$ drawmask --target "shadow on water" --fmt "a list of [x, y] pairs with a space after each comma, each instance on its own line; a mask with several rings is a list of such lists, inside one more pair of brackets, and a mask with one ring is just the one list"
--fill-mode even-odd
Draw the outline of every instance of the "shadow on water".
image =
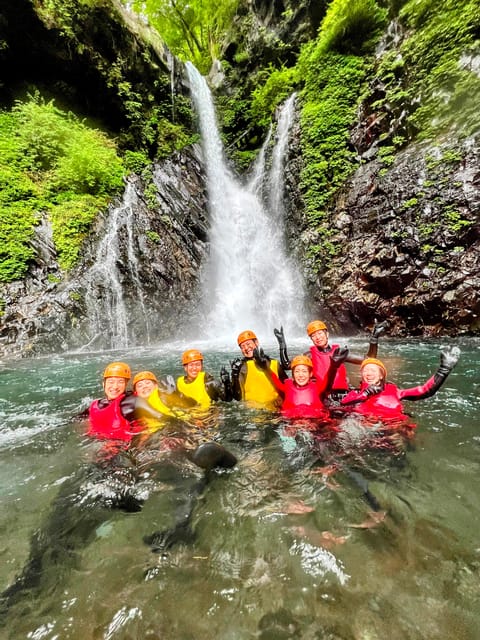
[[65, 481], [50, 507], [47, 517], [31, 537], [29, 556], [23, 569], [13, 582], [0, 596], [0, 620], [6, 627], [10, 614], [18, 616], [32, 610], [33, 603], [43, 598], [51, 599], [61, 592], [68, 574], [81, 568], [81, 551], [99, 536], [104, 525], [120, 518], [139, 514], [150, 494], [160, 491], [170, 499], [172, 522], [164, 528], [142, 538], [154, 553], [166, 554], [175, 546], [193, 543], [195, 539], [192, 518], [198, 500], [207, 486], [216, 476], [217, 471], [233, 468], [238, 460], [217, 442], [206, 442], [191, 450], [180, 449], [165, 451], [158, 447], [163, 438], [153, 435], [142, 449], [132, 447], [127, 450], [112, 444], [95, 443], [97, 450], [97, 462], [83, 465]]

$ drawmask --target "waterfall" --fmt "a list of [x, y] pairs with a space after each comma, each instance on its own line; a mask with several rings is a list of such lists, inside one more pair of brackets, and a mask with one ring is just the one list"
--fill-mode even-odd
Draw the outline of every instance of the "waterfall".
[[[186, 63], [192, 96], [198, 115], [206, 168], [210, 223], [210, 258], [204, 274], [203, 298], [205, 302], [205, 315], [204, 328], [209, 337], [226, 338], [230, 343], [233, 335], [247, 328], [271, 337], [273, 328], [283, 324], [289, 335], [300, 334], [304, 325], [304, 296], [302, 279], [296, 266], [286, 253], [282, 222], [277, 217], [277, 211], [272, 211], [262, 201], [259, 186], [263, 181], [258, 173], [245, 186], [233, 175], [225, 159], [212, 98], [206, 82], [192, 64]], [[282, 166], [288, 132], [288, 118], [280, 118], [276, 139], [282, 139], [283, 150], [279, 150], [278, 167]], [[270, 176], [270, 194], [275, 193], [275, 203], [283, 198], [283, 181], [279, 169], [278, 176]], [[261, 167], [266, 166], [262, 156]]]
[[101, 337], [105, 347], [114, 349], [132, 346], [129, 331], [129, 316], [125, 300], [123, 281], [136, 291], [138, 298], [134, 303], [140, 308], [144, 323], [144, 327], [137, 327], [137, 332], [146, 334], [148, 340], [149, 330], [148, 321], [143, 296], [133, 230], [134, 214], [137, 203], [137, 196], [134, 185], [129, 182], [126, 187], [121, 205], [111, 208], [104, 234], [98, 245], [95, 260], [93, 264], [86, 275], [86, 289], [85, 298], [90, 327], [91, 344]]

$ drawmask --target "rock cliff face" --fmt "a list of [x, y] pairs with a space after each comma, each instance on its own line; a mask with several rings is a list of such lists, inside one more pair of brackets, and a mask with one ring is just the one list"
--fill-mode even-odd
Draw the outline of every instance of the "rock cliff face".
[[317, 300], [338, 327], [347, 328], [372, 322], [374, 318], [389, 320], [391, 335], [439, 335], [478, 334], [480, 330], [480, 162], [480, 148], [472, 141], [452, 147], [455, 142], [451, 139], [443, 145], [411, 145], [398, 155], [393, 166], [385, 174], [376, 160], [360, 167], [339, 198], [331, 222], [336, 232], [332, 240], [340, 249], [327, 272], [318, 279]]
[[[399, 114], [374, 114], [365, 102], [352, 132], [351, 145], [358, 150], [359, 166], [330, 209], [331, 242], [337, 254], [315, 274], [307, 257], [309, 248], [323, 240], [306, 221], [299, 182], [302, 165], [299, 119], [294, 123], [286, 168], [285, 203], [290, 249], [304, 267], [312, 315], [325, 318], [337, 332], [354, 332], [378, 319], [389, 319], [391, 335], [480, 334], [480, 221], [480, 151], [475, 138], [461, 144], [453, 136], [439, 143], [409, 144], [388, 168], [382, 165], [377, 156], [380, 136], [393, 135], [402, 125]], [[44, 218], [36, 228], [35, 245], [37, 255], [26, 280], [0, 286], [0, 299], [4, 307], [0, 329], [0, 356], [26, 356], [80, 348], [111, 348], [159, 340], [175, 334], [187, 309], [189, 319], [195, 311], [201, 268], [208, 251], [207, 202], [200, 149], [195, 146], [153, 166], [153, 181], [146, 186], [139, 177], [132, 177], [123, 200], [113, 203], [109, 211], [100, 216], [84, 249], [82, 263], [67, 277], [59, 271], [48, 221]], [[96, 9], [73, 34], [74, 49], [70, 49], [65, 34], [38, 21], [28, 0], [6, 0], [1, 7], [1, 37], [9, 46], [0, 51], [2, 66], [6, 70], [0, 96], [5, 104], [33, 84], [47, 86], [53, 95], [63, 89], [66, 101], [108, 122], [111, 129], [135, 132], [134, 123], [117, 86], [109, 85], [107, 70], [126, 60], [121, 76], [129, 79], [138, 95], [150, 95], [143, 108], [148, 112], [148, 100], [169, 102], [170, 83], [167, 52], [157, 48], [145, 50], [140, 38], [120, 21], [114, 3]], [[293, 11], [290, 3], [254, 1], [249, 8], [259, 19], [253, 23], [279, 30], [284, 41], [288, 41], [282, 15], [290, 15], [292, 33], [309, 39], [325, 9], [312, 2], [302, 2]], [[122, 217], [118, 231], [118, 246], [99, 254], [101, 242], [108, 234], [115, 213], [133, 203], [133, 214], [127, 223]], [[107, 310], [113, 291], [118, 284], [128, 314], [122, 334]], [[98, 266], [104, 262], [115, 275], [115, 287], [107, 277], [99, 281]], [[253, 40], [252, 45], [261, 56], [261, 39]], [[234, 60], [234, 43], [229, 55]], [[29, 38], [33, 49], [24, 45]]]
[[[194, 312], [201, 267], [208, 251], [205, 186], [199, 147], [194, 146], [153, 167], [153, 182], [146, 186], [137, 176], [126, 188], [129, 199], [113, 203], [108, 211], [98, 219], [94, 231], [85, 246], [81, 265], [65, 279], [58, 269], [48, 224], [45, 220], [36, 229], [37, 258], [27, 279], [0, 287], [0, 295], [6, 304], [0, 329], [0, 356], [28, 356], [86, 347], [100, 349], [144, 344], [172, 336], [182, 327], [183, 312], [189, 308], [188, 320]], [[119, 333], [117, 325], [119, 318], [109, 314], [111, 295], [118, 295], [117, 285], [128, 317], [124, 333]], [[99, 254], [100, 241], [105, 238], [114, 217], [120, 211], [121, 217], [115, 239]], [[125, 211], [133, 203], [133, 214], [127, 222]], [[139, 257], [133, 270], [132, 253]], [[92, 284], [94, 273], [98, 282]], [[116, 281], [112, 285], [112, 271]], [[106, 265], [107, 272], [100, 271]]]

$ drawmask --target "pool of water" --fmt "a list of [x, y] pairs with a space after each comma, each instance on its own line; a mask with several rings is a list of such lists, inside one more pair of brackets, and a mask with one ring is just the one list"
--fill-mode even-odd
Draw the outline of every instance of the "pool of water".
[[[281, 438], [283, 424], [272, 413], [253, 411], [236, 402], [219, 404], [215, 430], [218, 439], [239, 458], [236, 468], [212, 474], [204, 487], [202, 472], [180, 456], [149, 455], [155, 446], [131, 453], [113, 473], [91, 468], [97, 447], [84, 436], [85, 424], [75, 417], [101, 392], [100, 374], [108, 360], [125, 359], [135, 371], [148, 368], [160, 375], [181, 373], [177, 345], [105, 354], [73, 354], [9, 363], [0, 366], [0, 489], [3, 507], [0, 516], [0, 588], [3, 592], [16, 583], [33, 557], [39, 566], [30, 565], [29, 580], [3, 603], [1, 638], [210, 640], [213, 636], [224, 640], [301, 638], [335, 640], [476, 639], [480, 637], [480, 545], [478, 541], [480, 462], [478, 340], [456, 340], [463, 352], [459, 363], [438, 394], [429, 399], [405, 405], [417, 426], [413, 439], [384, 440], [368, 437], [356, 421], [348, 418], [333, 439]], [[439, 341], [383, 341], [380, 350], [391, 380], [404, 388], [424, 382], [439, 364]], [[176, 524], [189, 513], [194, 537], [161, 553], [154, 553], [143, 537]], [[216, 375], [238, 352], [203, 345], [206, 369]], [[108, 505], [103, 498], [122, 487], [142, 503], [138, 511]], [[350, 339], [352, 350], [361, 353], [364, 344]], [[351, 382], [358, 381], [358, 370], [350, 369]]]

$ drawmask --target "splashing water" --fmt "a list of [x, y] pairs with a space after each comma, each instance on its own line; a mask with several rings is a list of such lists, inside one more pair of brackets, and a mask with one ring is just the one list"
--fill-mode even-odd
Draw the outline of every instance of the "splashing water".
[[[269, 211], [263, 204], [258, 194], [259, 176], [244, 187], [232, 173], [225, 160], [212, 98], [206, 82], [192, 64], [186, 63], [193, 100], [198, 114], [206, 165], [210, 215], [210, 259], [205, 271], [203, 294], [207, 318], [204, 324], [210, 336], [231, 337], [233, 333], [249, 328], [270, 334], [274, 326], [284, 325], [290, 334], [299, 334], [304, 323], [304, 297], [302, 280], [296, 267], [286, 254], [282, 224], [275, 211]], [[282, 161], [277, 159], [278, 175], [270, 180], [270, 193], [275, 193], [275, 204], [283, 197]], [[282, 133], [280, 127], [289, 127], [291, 118], [280, 118], [277, 139], [287, 140], [288, 132]], [[283, 142], [283, 151], [279, 151], [283, 156], [287, 145]]]

